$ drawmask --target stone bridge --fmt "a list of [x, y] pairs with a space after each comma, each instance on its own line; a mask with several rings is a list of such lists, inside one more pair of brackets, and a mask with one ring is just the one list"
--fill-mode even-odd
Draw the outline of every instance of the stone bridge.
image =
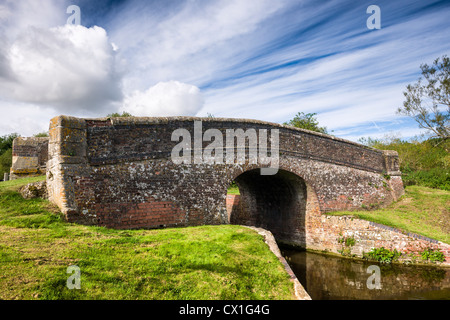
[[[322, 215], [330, 211], [380, 207], [388, 205], [404, 193], [396, 152], [378, 150], [332, 136], [268, 122], [244, 119], [202, 118], [189, 117], [121, 118], [84, 119], [58, 115], [50, 121], [49, 158], [47, 165], [47, 186], [50, 200], [57, 204], [69, 222], [117, 228], [152, 228], [230, 223], [256, 226], [269, 229], [279, 241], [310, 248], [323, 248], [329, 242], [336, 252], [336, 234], [344, 232], [346, 227], [331, 221], [338, 218]], [[264, 145], [273, 161], [276, 157], [276, 170], [268, 174], [260, 170], [275, 166], [264, 157], [252, 158], [252, 150]], [[214, 152], [207, 148], [220, 140], [218, 134], [226, 135], [241, 132], [247, 135], [244, 142], [238, 139], [215, 144]], [[240, 196], [229, 196], [227, 209], [227, 189], [233, 181], [239, 186]], [[256, 146], [252, 138], [254, 132], [259, 135]], [[227, 161], [205, 161], [222, 157]], [[181, 157], [174, 159], [174, 152]], [[278, 142], [277, 149], [272, 148]]]

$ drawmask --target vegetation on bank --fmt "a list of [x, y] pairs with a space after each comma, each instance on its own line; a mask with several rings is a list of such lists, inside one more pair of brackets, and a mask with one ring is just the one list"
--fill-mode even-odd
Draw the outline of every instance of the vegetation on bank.
[[450, 191], [450, 140], [434, 139], [430, 139], [423, 141], [417, 139], [408, 141], [393, 137], [388, 137], [384, 139], [379, 139], [363, 138], [358, 141], [362, 143], [380, 150], [393, 150], [397, 151], [399, 155], [400, 169], [402, 173], [402, 179], [405, 186], [416, 185], [445, 190]]
[[[363, 252], [363, 259], [389, 264], [393, 262], [397, 262], [400, 258], [405, 256], [405, 254], [398, 251], [396, 249], [392, 250], [387, 249], [383, 247], [375, 248], [368, 252]], [[414, 263], [420, 262], [424, 263], [428, 263], [445, 262], [445, 256], [440, 250], [427, 248], [419, 252], [419, 256], [413, 253], [406, 254], [406, 258], [410, 258], [408, 260]]]
[[14, 139], [19, 136], [17, 133], [13, 133], [8, 135], [0, 136], [0, 180], [3, 180], [4, 173], [9, 173], [12, 161], [12, 144]]
[[[0, 299], [185, 299], [294, 299], [293, 285], [283, 266], [265, 243], [262, 237], [252, 230], [244, 227], [229, 225], [161, 229], [155, 230], [115, 230], [99, 227], [70, 224], [63, 220], [54, 206], [47, 201], [39, 198], [25, 200], [16, 192], [19, 187], [27, 183], [44, 179], [44, 177], [34, 177], [0, 183]], [[81, 289], [69, 289], [66, 285], [71, 274], [66, 269], [73, 264], [80, 268]]]
[[326, 214], [333, 215], [345, 215], [352, 216], [396, 228], [401, 230], [415, 233], [450, 244], [450, 191], [435, 189], [419, 186], [409, 186], [405, 188], [405, 195], [398, 201], [385, 208], [369, 211], [365, 210], [357, 211], [351, 211], [331, 212]]

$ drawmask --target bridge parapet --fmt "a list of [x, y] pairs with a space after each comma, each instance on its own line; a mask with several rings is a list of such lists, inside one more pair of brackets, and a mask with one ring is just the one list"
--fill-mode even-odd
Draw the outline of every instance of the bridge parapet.
[[[302, 178], [316, 193], [321, 212], [346, 209], [350, 210], [374, 203], [385, 205], [398, 197], [403, 191], [398, 165], [398, 155], [392, 152], [385, 152], [332, 136], [263, 121], [240, 119], [183, 117], [165, 117], [147, 118], [143, 117], [83, 119], [63, 116], [51, 119], [50, 130], [48, 172], [49, 198], [60, 207], [70, 221], [120, 228], [153, 227], [186, 225], [228, 223], [225, 199], [228, 185], [241, 174], [252, 169], [270, 167], [270, 163], [251, 162], [249, 155], [255, 146], [251, 139], [256, 137], [256, 148], [260, 148], [261, 137], [267, 137], [266, 147], [271, 157], [277, 159], [277, 168], [290, 172]], [[214, 152], [222, 151], [224, 158], [222, 162], [201, 162], [205, 157], [205, 150], [216, 142]], [[182, 143], [186, 146], [183, 150], [189, 154], [188, 161], [180, 163], [173, 162], [173, 150]], [[240, 129], [245, 135], [244, 144], [228, 144], [226, 137]], [[174, 132], [180, 128], [185, 135], [183, 142], [180, 137], [174, 139]], [[231, 151], [234, 158], [231, 162], [225, 159]], [[245, 157], [243, 161], [237, 157], [243, 149]], [[214, 139], [206, 133], [215, 133]], [[279, 143], [273, 148], [275, 139]]]

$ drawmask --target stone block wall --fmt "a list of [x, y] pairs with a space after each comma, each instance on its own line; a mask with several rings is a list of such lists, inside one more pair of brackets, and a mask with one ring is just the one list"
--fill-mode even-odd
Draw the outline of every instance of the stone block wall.
[[[406, 260], [413, 261], [414, 257], [418, 258], [423, 250], [428, 249], [439, 250], [445, 255], [446, 259], [444, 264], [450, 266], [450, 245], [436, 240], [412, 233], [406, 233], [400, 230], [380, 224], [361, 219], [355, 218], [351, 216], [336, 216], [320, 214], [319, 210], [315, 209], [307, 212], [306, 223], [307, 243], [306, 248], [311, 250], [322, 251], [326, 251], [334, 253], [342, 254], [342, 250], [346, 250], [345, 254], [354, 255], [358, 257], [363, 257], [363, 254], [369, 252], [374, 248], [379, 248], [383, 247], [392, 251], [396, 250], [402, 254], [401, 260]], [[345, 246], [345, 239], [350, 238], [354, 240], [354, 244], [350, 246]], [[309, 195], [312, 199], [312, 208], [314, 205], [316, 196], [311, 189]]]
[[32, 176], [45, 174], [46, 170], [46, 163], [48, 159], [48, 147], [49, 137], [18, 137], [14, 139], [12, 147], [12, 165], [10, 171], [10, 179], [12, 180], [27, 176]]

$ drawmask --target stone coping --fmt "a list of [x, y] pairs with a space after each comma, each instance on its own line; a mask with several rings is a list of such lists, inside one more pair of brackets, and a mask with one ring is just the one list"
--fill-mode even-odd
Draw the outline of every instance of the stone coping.
[[290, 277], [294, 285], [295, 296], [297, 300], [312, 300], [311, 298], [297, 278], [296, 276], [283, 256], [282, 256], [278, 246], [274, 237], [271, 232], [265, 229], [257, 227], [251, 226], [242, 226], [253, 230], [264, 237], [265, 242], [269, 247], [270, 249], [280, 261], [283, 265], [286, 271]]
[[[384, 153], [384, 151], [360, 144], [349, 140], [318, 132], [277, 123], [253, 119], [241, 118], [224, 118], [216, 117], [212, 118], [208, 117], [180, 116], [158, 117], [111, 117], [89, 118], [80, 118], [62, 115], [52, 119], [50, 123], [57, 126], [61, 125], [76, 128], [81, 128], [85, 127], [84, 121], [110, 121], [112, 126], [126, 126], [152, 124], [166, 124], [172, 121], [183, 121], [190, 122], [194, 121], [211, 122], [229, 122], [253, 124], [266, 125], [313, 135], [327, 139], [353, 145], [379, 153]], [[391, 155], [398, 152], [390, 150]]]

